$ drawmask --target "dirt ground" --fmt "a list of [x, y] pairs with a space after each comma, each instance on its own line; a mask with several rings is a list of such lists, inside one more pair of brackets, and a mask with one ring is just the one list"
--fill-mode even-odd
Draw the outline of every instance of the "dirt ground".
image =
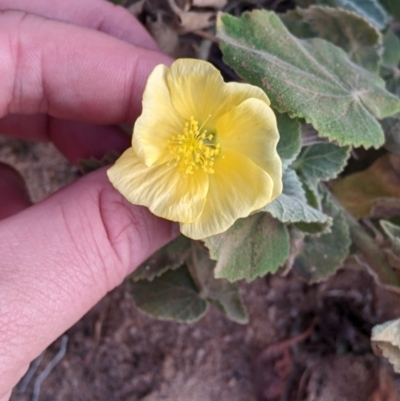
[[[13, 393], [12, 401], [38, 400], [43, 401], [91, 400], [108, 401], [255, 401], [278, 400], [315, 401], [392, 401], [400, 399], [400, 378], [393, 374], [386, 362], [373, 355], [368, 341], [372, 325], [399, 316], [400, 306], [395, 296], [379, 289], [368, 275], [349, 262], [349, 267], [325, 283], [310, 286], [294, 277], [271, 277], [241, 284], [241, 292], [250, 315], [250, 323], [245, 327], [229, 321], [214, 308], [204, 319], [193, 325], [156, 321], [137, 310], [131, 301], [126, 285], [122, 285], [106, 297], [60, 339], [48, 348]], [[16, 166], [26, 179], [33, 199], [37, 202], [61, 186], [77, 179], [77, 171], [49, 144], [35, 144], [2, 137], [0, 141], [0, 160]], [[67, 341], [66, 352], [51, 371], [51, 361], [59, 351], [63, 341]]]
[[[310, 286], [291, 275], [287, 277], [269, 277], [240, 285], [241, 293], [249, 312], [250, 322], [246, 327], [230, 322], [216, 309], [212, 308], [205, 318], [192, 325], [158, 321], [146, 316], [134, 307], [125, 284], [109, 294], [60, 339], [50, 346], [32, 366], [13, 393], [12, 401], [231, 401], [400, 401], [400, 376], [394, 374], [386, 362], [372, 354], [369, 338], [372, 325], [400, 316], [400, 304], [397, 297], [378, 288], [370, 277], [350, 260], [346, 268], [325, 283]], [[61, 187], [78, 179], [79, 173], [49, 144], [28, 143], [0, 136], [0, 161], [13, 165], [25, 178], [33, 201], [38, 202]], [[208, 42], [190, 37], [178, 43], [176, 33], [170, 30], [164, 51], [176, 56], [189, 55], [206, 56], [222, 69], [226, 77], [233, 73], [221, 65], [219, 50]], [[266, 1], [282, 10], [292, 5], [290, 1]], [[155, 31], [159, 28], [157, 19], [146, 19], [145, 23]], [[235, 1], [235, 8], [245, 2]]]

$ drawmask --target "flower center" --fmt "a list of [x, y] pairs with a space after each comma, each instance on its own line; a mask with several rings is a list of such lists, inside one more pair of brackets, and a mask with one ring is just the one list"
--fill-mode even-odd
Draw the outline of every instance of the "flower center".
[[207, 133], [207, 130], [201, 130], [207, 121], [211, 116], [204, 122], [200, 128], [198, 127], [198, 123], [192, 115], [189, 120], [185, 124], [183, 131], [183, 134], [174, 135], [168, 142], [168, 149], [172, 156], [180, 173], [184, 175], [192, 174], [196, 171], [200, 169], [207, 173], [212, 174], [214, 173], [213, 164], [214, 166], [214, 158], [220, 154], [220, 144], [215, 142], [215, 134]]

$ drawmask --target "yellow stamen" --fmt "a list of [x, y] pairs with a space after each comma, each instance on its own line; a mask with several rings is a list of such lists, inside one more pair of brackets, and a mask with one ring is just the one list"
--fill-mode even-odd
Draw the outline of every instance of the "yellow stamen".
[[198, 127], [199, 123], [191, 116], [188, 122], [184, 123], [183, 134], [174, 135], [168, 142], [168, 149], [171, 154], [173, 159], [176, 163], [179, 172], [184, 175], [192, 174], [200, 169], [207, 173], [214, 174], [213, 164], [214, 165], [215, 156], [221, 155], [220, 143], [210, 142], [215, 138], [215, 134], [207, 133], [207, 130], [201, 131], [204, 126], [211, 116], [211, 114], [202, 125]]

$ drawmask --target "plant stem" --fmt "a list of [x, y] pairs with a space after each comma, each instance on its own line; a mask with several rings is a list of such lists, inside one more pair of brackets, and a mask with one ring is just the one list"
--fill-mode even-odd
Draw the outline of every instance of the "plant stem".
[[351, 239], [362, 255], [369, 266], [382, 284], [394, 286], [400, 286], [400, 280], [396, 273], [389, 265], [384, 254], [380, 248], [376, 243], [365, 231], [353, 217], [340, 205], [349, 226]]

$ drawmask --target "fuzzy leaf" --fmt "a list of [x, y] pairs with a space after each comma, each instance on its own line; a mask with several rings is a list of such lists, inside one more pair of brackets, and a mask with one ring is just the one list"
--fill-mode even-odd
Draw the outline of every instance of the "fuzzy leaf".
[[285, 262], [289, 255], [289, 236], [286, 227], [280, 222], [272, 217], [267, 213], [258, 213], [243, 219], [239, 219], [232, 227], [222, 234], [210, 237], [205, 240], [205, 245], [209, 248], [211, 258], [217, 261], [215, 272], [215, 278], [225, 278], [231, 282], [243, 279], [247, 281], [251, 281], [268, 273], [274, 273]]
[[374, 117], [385, 118], [400, 111], [400, 100], [386, 91], [382, 79], [352, 63], [344, 51], [321, 39], [300, 40], [290, 34], [276, 14], [264, 10], [243, 14], [240, 19], [223, 13], [218, 19], [218, 31], [225, 62], [234, 69], [242, 77], [265, 90], [277, 110], [290, 116], [303, 118], [314, 126], [320, 135], [336, 141], [341, 145], [349, 145], [369, 147], [380, 147], [383, 143], [384, 137], [382, 129]]
[[305, 147], [304, 147], [300, 155], [293, 166], [299, 173], [310, 181], [326, 181], [337, 177], [338, 174], [342, 171], [345, 166], [350, 154], [350, 150], [349, 147], [340, 147], [332, 143], [320, 143]]
[[379, 72], [380, 57], [379, 52], [382, 39], [380, 32], [366, 20], [353, 12], [347, 10], [327, 7], [313, 6], [305, 9], [299, 8], [295, 10], [291, 10], [284, 14], [280, 15], [280, 17], [292, 34], [302, 39], [318, 37], [329, 41], [344, 50], [354, 62], [373, 72]]
[[389, 361], [393, 366], [394, 370], [398, 373], [400, 373], [400, 319], [389, 321], [384, 323], [373, 327], [371, 339], [374, 351], [377, 355], [382, 356], [382, 355], [389, 360]]
[[292, 119], [286, 114], [276, 113], [277, 120], [278, 130], [280, 134], [280, 138], [277, 147], [277, 151], [282, 160], [283, 167], [284, 169], [292, 163], [296, 158], [300, 152], [301, 148], [301, 125], [297, 119]]
[[134, 281], [136, 281], [145, 279], [150, 281], [161, 275], [166, 271], [176, 269], [184, 264], [185, 260], [189, 254], [191, 247], [191, 241], [182, 235], [177, 238], [163, 247], [152, 255], [135, 270], [136, 271], [129, 276]]
[[[320, 6], [311, 6], [307, 8], [297, 8], [278, 15], [286, 27], [290, 32], [292, 34], [298, 38], [305, 39], [314, 38], [320, 36], [320, 34], [314, 26], [313, 28], [313, 20], [309, 21], [303, 16], [302, 12]], [[331, 38], [323, 38], [329, 40]]]
[[322, 210], [320, 195], [318, 187], [318, 183], [315, 181], [306, 179], [305, 177], [301, 177], [302, 186], [303, 186], [308, 204], [309, 204], [316, 209], [321, 210]]
[[305, 193], [303, 189], [300, 181], [297, 175], [293, 170], [289, 169], [283, 174], [283, 192], [279, 197], [269, 204], [264, 207], [263, 211], [269, 212], [272, 216], [284, 223], [318, 223], [320, 226], [320, 231], [329, 226], [330, 222], [330, 218], [326, 215], [318, 210], [308, 205]]
[[[300, 177], [303, 188], [306, 196], [307, 202], [310, 206], [322, 213], [322, 204], [321, 195], [318, 182], [312, 180], [308, 180], [304, 177]], [[310, 223], [300, 222], [295, 224], [296, 228], [308, 234], [314, 235], [318, 235], [325, 232], [330, 232], [330, 227], [332, 223], [332, 218], [328, 215], [328, 221], [324, 226], [319, 223]]]
[[171, 270], [156, 278], [153, 281], [141, 280], [137, 282], [130, 281], [130, 288], [132, 297], [137, 307], [148, 314], [159, 319], [172, 320], [189, 323], [199, 320], [206, 313], [208, 306], [206, 301], [201, 298], [190, 274], [186, 266], [183, 266], [176, 270]]
[[352, 11], [363, 17], [380, 30], [382, 30], [388, 23], [388, 16], [386, 12], [383, 7], [379, 4], [378, 0], [318, 0], [318, 4], [325, 5], [334, 7], [343, 8]]
[[390, 29], [384, 34], [383, 40], [383, 47], [382, 64], [388, 67], [397, 67], [400, 62], [400, 41], [396, 34]]
[[214, 270], [216, 263], [210, 259], [208, 249], [198, 242], [193, 242], [192, 249], [192, 259], [188, 265], [191, 273], [195, 280], [200, 290], [200, 296], [216, 306], [231, 320], [241, 324], [248, 324], [248, 317], [247, 312], [242, 303], [237, 285], [224, 279], [218, 279], [214, 278]]
[[304, 247], [294, 262], [293, 268], [298, 275], [312, 282], [319, 281], [325, 279], [336, 271], [341, 265], [348, 255], [351, 242], [350, 239], [349, 229], [342, 211], [330, 199], [327, 192], [322, 198], [323, 211], [332, 217], [333, 221], [331, 227], [331, 232], [317, 237], [310, 236], [305, 238], [304, 243]]

